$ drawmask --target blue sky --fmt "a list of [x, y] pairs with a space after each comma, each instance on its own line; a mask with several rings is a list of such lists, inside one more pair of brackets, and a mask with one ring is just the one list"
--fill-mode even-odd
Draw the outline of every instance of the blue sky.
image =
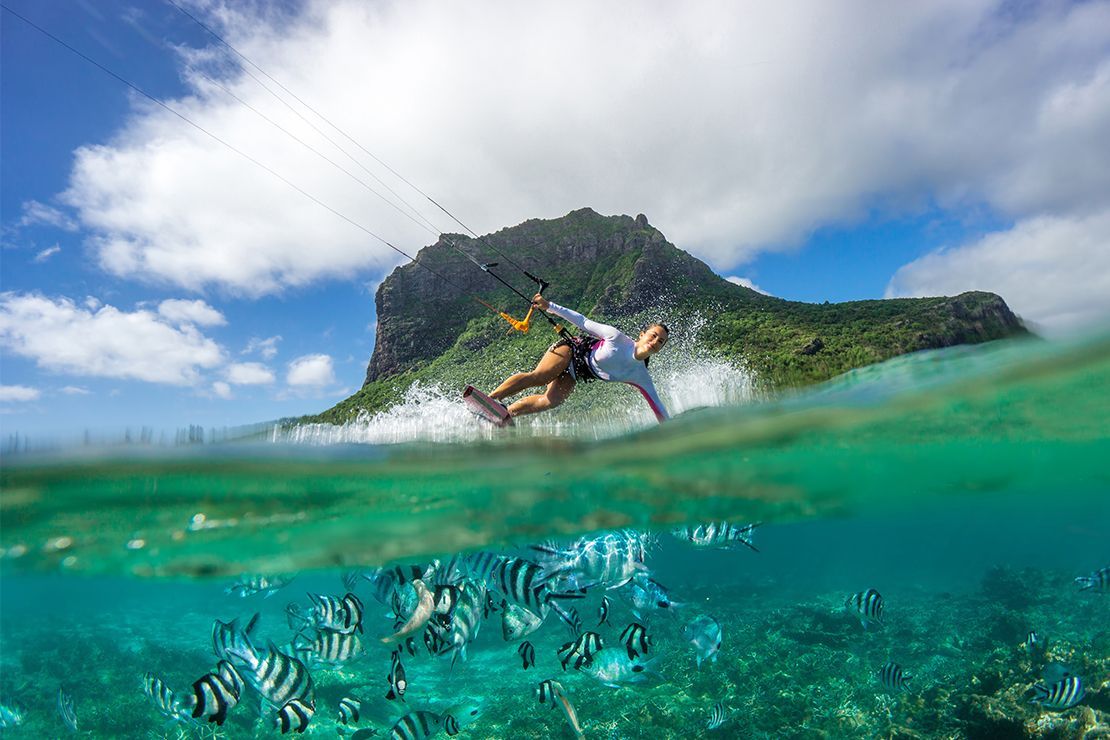
[[[4, 0], [11, 8], [236, 148], [218, 143], [5, 11], [0, 26], [0, 352], [0, 420], [5, 436], [133, 427], [230, 426], [322, 410], [359, 388], [374, 343], [373, 290], [401, 259], [371, 232], [411, 254], [457, 227], [330, 127], [331, 123], [482, 233], [587, 206], [606, 214], [643, 212], [676, 245], [707, 261], [719, 273], [780, 297], [819, 302], [995, 290], [1032, 325], [1050, 336], [1106, 326], [1110, 303], [1110, 3], [937, 2], [920, 7], [817, 2], [778, 7], [710, 2], [678, 6], [574, 2], [530, 6], [485, 0], [460, 6], [422, 0], [401, 2], [182, 3], [258, 66], [239, 61], [188, 17], [166, 2]], [[264, 90], [259, 67], [314, 109]], [[400, 197], [426, 224], [383, 202]], [[346, 217], [346, 221], [289, 187], [289, 182]]]

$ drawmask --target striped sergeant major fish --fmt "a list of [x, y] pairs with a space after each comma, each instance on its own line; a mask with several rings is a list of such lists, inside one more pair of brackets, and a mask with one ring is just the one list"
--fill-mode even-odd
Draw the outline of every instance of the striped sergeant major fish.
[[525, 640], [519, 647], [517, 651], [523, 662], [522, 668], [526, 670], [531, 667], [534, 667], [536, 663], [535, 654], [535, 649], [531, 642]]
[[[286, 719], [292, 721], [315, 707], [315, 689], [310, 673], [303, 662], [282, 652], [270, 641], [264, 651], [255, 647], [248, 636], [249, 628], [257, 623], [257, 613], [249, 624], [247, 630], [239, 629], [236, 621], [228, 625], [217, 620], [214, 635], [221, 634], [223, 658], [232, 663], [246, 682], [260, 694], [265, 703], [279, 710], [278, 722]], [[294, 699], [299, 703], [285, 712], [281, 711]]]
[[592, 661], [593, 655], [604, 647], [601, 636], [595, 632], [586, 632], [573, 641], [566, 643], [559, 649], [558, 653], [563, 670], [567, 670], [567, 666], [573, 661], [575, 670], [579, 670], [584, 665], [589, 665]]
[[1075, 706], [1081, 702], [1085, 696], [1085, 689], [1079, 676], [1070, 674], [1059, 681], [1048, 686], [1041, 683], [1035, 684], [1032, 689], [1034, 695], [1032, 701], [1052, 710], [1065, 710]]
[[585, 738], [584, 733], [578, 719], [577, 713], [561, 683], [553, 679], [547, 679], [540, 682], [536, 690], [537, 699], [542, 704], [548, 704], [553, 708], [559, 706], [567, 720], [576, 738]]
[[406, 673], [400, 657], [400, 650], [394, 650], [391, 655], [391, 668], [389, 673], [386, 678], [389, 686], [389, 690], [385, 697], [388, 700], [392, 701], [399, 698], [404, 702], [404, 694], [407, 689], [407, 682]]
[[241, 627], [238, 618], [233, 619], [230, 623], [225, 623], [217, 619], [214, 622], [212, 636], [215, 655], [220, 660], [227, 660], [232, 649], [243, 649], [250, 646], [250, 635], [256, 627], [260, 614], [256, 612], [245, 627]]
[[886, 690], [895, 692], [906, 691], [909, 689], [908, 683], [912, 678], [912, 676], [904, 673], [902, 667], [898, 664], [894, 662], [887, 662], [881, 667], [877, 673], [878, 678], [881, 684]]
[[351, 697], [342, 697], [339, 702], [339, 709], [338, 722], [344, 725], [358, 722], [360, 718], [361, 705], [361, 701]]
[[228, 712], [238, 704], [242, 693], [243, 679], [233, 665], [225, 660], [218, 662], [216, 671], [205, 675], [193, 683], [193, 703], [192, 718], [206, 717], [208, 722], [213, 722], [220, 726], [225, 722]]
[[[547, 617], [554, 600], [584, 598], [585, 590], [554, 591], [542, 566], [532, 561], [521, 558], [507, 558], [494, 570], [494, 577], [491, 587], [499, 591], [507, 601], [527, 609], [543, 619]], [[565, 612], [560, 612], [561, 616], [566, 619]]]
[[500, 569], [509, 557], [488, 551], [479, 551], [464, 556], [459, 565], [461, 570], [471, 578], [483, 582], [488, 586], [493, 585], [496, 571]]
[[58, 712], [63, 722], [71, 731], [78, 732], [78, 723], [75, 711], [74, 701], [71, 695], [63, 689], [59, 688], [57, 696], [57, 706]]
[[358, 659], [365, 654], [365, 647], [358, 634], [327, 631], [318, 631], [311, 640], [300, 634], [295, 637], [292, 644], [293, 651], [297, 658], [314, 667], [324, 667], [337, 668]]
[[444, 716], [443, 721], [444, 729], [447, 735], [454, 736], [458, 734], [460, 730], [460, 725], [457, 719], [449, 714]]
[[737, 545], [742, 545], [756, 552], [760, 551], [753, 543], [754, 529], [762, 523], [757, 523], [740, 526], [734, 525], [726, 521], [721, 521], [683, 527], [672, 530], [673, 536], [694, 546], [703, 548], [730, 549]]
[[348, 592], [342, 598], [309, 593], [308, 597], [313, 605], [307, 609], [296, 603], [291, 603], [285, 608], [290, 628], [297, 632], [311, 629], [331, 631], [347, 634], [357, 631], [361, 632], [364, 605], [354, 593]]
[[297, 733], [303, 733], [314, 715], [315, 706], [299, 698], [294, 698], [281, 707], [277, 713], [276, 726], [280, 728], [282, 734], [286, 734], [291, 731]]
[[488, 603], [489, 595], [484, 583], [476, 580], [466, 579], [460, 583], [460, 591], [459, 600], [455, 607], [450, 629], [444, 637], [449, 649], [453, 652], [452, 664], [459, 659], [466, 660], [468, 647], [477, 637], [481, 629], [485, 607]]
[[541, 556], [541, 564], [551, 580], [571, 589], [586, 589], [600, 586], [609, 589], [619, 588], [629, 582], [636, 574], [646, 570], [644, 563], [649, 539], [648, 534], [629, 529], [606, 533], [592, 538], [580, 538], [568, 547], [560, 547], [553, 544], [532, 546]]
[[389, 740], [424, 740], [436, 734], [443, 725], [443, 719], [439, 714], [425, 710], [417, 710], [400, 718], [390, 731]]
[[625, 646], [630, 660], [635, 658], [640, 655], [646, 655], [650, 650], [652, 644], [652, 640], [644, 626], [638, 623], [632, 622], [622, 632], [620, 636], [620, 640]]
[[1030, 631], [1022, 645], [1026, 651], [1032, 654], [1045, 653], [1048, 648], [1048, 640], [1040, 635], [1035, 631]]
[[845, 602], [845, 606], [848, 611], [853, 613], [859, 618], [864, 629], [868, 629], [871, 624], [883, 625], [883, 614], [884, 600], [880, 593], [873, 588], [851, 595]]
[[149, 672], [144, 675], [143, 684], [143, 692], [152, 702], [161, 714], [174, 721], [183, 721], [189, 716], [184, 710], [174, 691], [159, 677]]
[[1088, 575], [1078, 577], [1074, 580], [1080, 587], [1080, 591], [1094, 590], [1095, 591], [1110, 591], [1110, 566], [1099, 569]]
[[706, 726], [706, 730], [714, 730], [722, 726], [728, 720], [728, 713], [722, 702], [716, 702], [711, 709], [709, 721]]
[[259, 593], [264, 593], [264, 598], [268, 598], [291, 582], [296, 576], [275, 575], [271, 576], [257, 574], [253, 575], [244, 575], [235, 583], [225, 588], [224, 593], [231, 595], [237, 595], [243, 598]]
[[434, 617], [438, 623], [447, 629], [451, 628], [456, 608], [461, 598], [462, 591], [460, 587], [455, 585], [435, 585], [433, 593]]

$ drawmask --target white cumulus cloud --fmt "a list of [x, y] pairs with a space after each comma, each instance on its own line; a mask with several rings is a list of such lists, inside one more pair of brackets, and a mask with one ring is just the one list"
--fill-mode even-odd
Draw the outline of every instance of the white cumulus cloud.
[[219, 311], [202, 300], [167, 299], [161, 302], [158, 307], [158, 313], [170, 321], [177, 324], [194, 324], [200, 326], [218, 326], [226, 324], [226, 319]]
[[201, 371], [223, 363], [223, 352], [217, 343], [203, 335], [192, 324], [174, 325], [161, 315], [144, 309], [127, 312], [112, 306], [86, 302], [84, 308], [66, 297], [52, 298], [40, 294], [7, 292], [0, 295], [0, 346], [13, 353], [34, 360], [40, 367], [72, 375], [137, 380], [175, 385], [194, 385], [201, 381]]
[[212, 385], [212, 392], [218, 397], [227, 400], [233, 399], [232, 389], [228, 383], [221, 381], [215, 381]]
[[1074, 218], [1040, 217], [1020, 221], [1008, 230], [990, 234], [972, 243], [936, 251], [900, 268], [887, 287], [887, 297], [952, 295], [968, 290], [986, 290], [1000, 294], [1015, 312], [1035, 324], [1032, 328], [1054, 333], [1110, 325], [1110, 213], [1109, 209], [1092, 215]]
[[242, 354], [251, 354], [256, 352], [261, 355], [264, 359], [273, 359], [278, 353], [277, 345], [282, 339], [282, 335], [276, 335], [264, 339], [253, 337], [249, 340], [247, 346], [242, 350]]
[[[539, 5], [490, 0], [451, 4], [428, 0], [388, 3], [337, 0], [303, 3], [300, 15], [267, 14], [267, 3], [208, 3], [209, 20], [236, 48], [481, 233], [536, 217], [555, 217], [586, 204], [603, 213], [644, 213], [680, 246], [728, 272], [764, 250], [791, 248], [821, 226], [849, 224], [872, 212], [915, 213], [931, 205], [950, 211], [982, 207], [1015, 221], [1044, 216], [1076, 219], [1107, 207], [1110, 194], [1110, 2], [1001, 3], [994, 0], [870, 3], [738, 3], [726, 0], [686, 3], [573, 0]], [[411, 252], [457, 226], [338, 134], [354, 163], [282, 106], [216, 46], [192, 54], [191, 94], [170, 103], [176, 110], [360, 225], [353, 225], [161, 108], [142, 103], [113, 142], [79, 149], [64, 200], [77, 211], [101, 266], [116, 275], [199, 289], [214, 286], [252, 296], [362, 271], [378, 274], [403, 259], [364, 228]], [[322, 160], [208, 81], [196, 69], [205, 69], [238, 96], [338, 162], [348, 174]], [[355, 179], [394, 199], [373, 177], [380, 177], [435, 222], [427, 230], [384, 203]]]
[[236, 385], [260, 385], [274, 383], [275, 375], [271, 369], [260, 363], [233, 363], [226, 368], [226, 382]]
[[298, 387], [315, 387], [319, 388], [335, 384], [336, 380], [332, 358], [328, 355], [322, 354], [308, 354], [295, 359], [289, 364], [287, 376], [288, 385]]
[[20, 385], [0, 385], [0, 402], [24, 402], [36, 400], [40, 397], [41, 393], [38, 389]]

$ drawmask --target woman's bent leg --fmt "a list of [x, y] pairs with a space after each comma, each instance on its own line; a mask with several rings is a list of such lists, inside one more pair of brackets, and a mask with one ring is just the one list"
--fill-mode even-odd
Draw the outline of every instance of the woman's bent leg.
[[546, 352], [532, 372], [528, 373], [518, 373], [509, 377], [493, 391], [489, 394], [491, 398], [498, 400], [512, 396], [528, 388], [542, 386], [552, 383], [565, 371], [571, 360], [571, 348], [563, 344]]
[[562, 404], [575, 388], [575, 380], [568, 375], [558, 377], [548, 385], [543, 395], [532, 395], [520, 399], [509, 407], [509, 412], [513, 417], [545, 411]]

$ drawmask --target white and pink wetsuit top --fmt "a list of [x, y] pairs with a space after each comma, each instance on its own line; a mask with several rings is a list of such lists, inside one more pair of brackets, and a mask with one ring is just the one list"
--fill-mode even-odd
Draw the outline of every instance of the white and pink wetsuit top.
[[660, 423], [670, 417], [660, 399], [644, 362], [634, 358], [635, 340], [614, 327], [593, 321], [574, 311], [550, 302], [547, 312], [571, 323], [583, 331], [597, 337], [601, 340], [590, 353], [587, 361], [592, 372], [603, 381], [623, 382], [633, 386], [643, 395]]

